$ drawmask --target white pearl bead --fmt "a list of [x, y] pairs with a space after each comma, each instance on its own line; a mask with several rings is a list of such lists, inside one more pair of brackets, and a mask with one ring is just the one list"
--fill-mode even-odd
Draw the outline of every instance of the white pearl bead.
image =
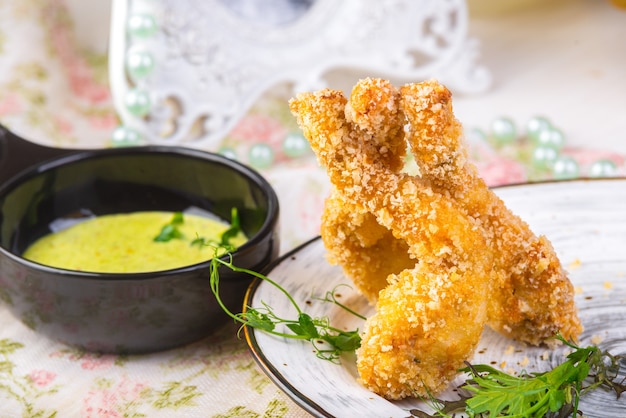
[[155, 20], [153, 16], [146, 14], [135, 14], [130, 16], [127, 23], [127, 27], [128, 33], [132, 36], [139, 37], [143, 38], [152, 36], [157, 30], [157, 25]]
[[513, 142], [516, 138], [517, 134], [517, 130], [514, 122], [510, 118], [504, 117], [500, 117], [492, 121], [491, 128], [491, 135], [493, 139], [496, 144], [501, 145], [507, 144]]
[[134, 130], [124, 126], [119, 126], [112, 132], [111, 145], [115, 147], [133, 146], [140, 145], [142, 141], [141, 135]]
[[543, 131], [552, 128], [551, 122], [546, 118], [542, 116], [535, 116], [528, 120], [526, 127], [526, 134], [533, 142], [537, 140], [539, 134]]
[[562, 131], [558, 129], [554, 128], [548, 128], [550, 129], [545, 129], [539, 132], [536, 139], [536, 144], [539, 146], [548, 147], [552, 147], [557, 150], [561, 150], [564, 146], [565, 142], [565, 137]]
[[558, 151], [551, 147], [538, 147], [533, 150], [532, 157], [532, 162], [535, 168], [542, 169], [551, 169], [558, 156]]
[[150, 112], [151, 106], [150, 94], [145, 91], [137, 89], [132, 90], [128, 91], [125, 97], [125, 105], [129, 112], [136, 116], [141, 117], [146, 115]]
[[235, 150], [229, 147], [222, 147], [218, 152], [219, 154], [224, 156], [228, 158], [233, 160], [237, 160], [237, 155]]
[[153, 56], [149, 52], [145, 51], [132, 51], [127, 54], [126, 61], [126, 68], [130, 77], [135, 80], [139, 79], [144, 78], [150, 74], [153, 70], [155, 66], [155, 62]]
[[296, 133], [293, 133], [286, 136], [283, 142], [282, 147], [284, 154], [289, 157], [294, 158], [300, 157], [305, 155], [310, 152], [311, 149], [307, 140], [300, 134]]
[[249, 153], [249, 163], [256, 168], [261, 169], [269, 168], [272, 164], [274, 160], [274, 154], [273, 150], [269, 145], [265, 144], [255, 144], [250, 148]]

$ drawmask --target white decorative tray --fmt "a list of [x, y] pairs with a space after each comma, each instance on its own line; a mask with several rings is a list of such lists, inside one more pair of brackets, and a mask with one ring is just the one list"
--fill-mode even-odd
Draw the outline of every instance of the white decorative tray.
[[110, 74], [115, 106], [124, 126], [138, 134], [144, 142], [211, 147], [219, 142], [258, 98], [270, 89], [287, 89], [289, 94], [328, 86], [336, 88], [331, 81], [333, 75], [345, 71], [355, 71], [357, 77], [382, 76], [401, 82], [412, 82], [434, 77], [460, 93], [477, 93], [489, 88], [490, 72], [474, 63], [479, 51], [477, 42], [467, 37], [467, 8], [464, 0], [266, 0], [114, 0], [110, 44]]

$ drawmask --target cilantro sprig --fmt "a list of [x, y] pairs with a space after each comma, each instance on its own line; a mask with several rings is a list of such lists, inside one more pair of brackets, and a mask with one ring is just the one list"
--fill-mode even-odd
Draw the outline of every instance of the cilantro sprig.
[[[332, 326], [327, 317], [315, 318], [304, 312], [289, 292], [279, 284], [267, 276], [249, 269], [237, 267], [232, 263], [232, 256], [229, 252], [225, 260], [215, 257], [211, 260], [210, 277], [211, 289], [218, 303], [225, 313], [243, 326], [248, 326], [270, 334], [291, 339], [305, 340], [311, 343], [318, 358], [334, 362], [338, 362], [342, 353], [355, 351], [360, 345], [361, 339], [358, 329], [353, 331], [345, 331]], [[295, 318], [284, 318], [276, 314], [272, 307], [265, 303], [257, 308], [248, 306], [244, 312], [238, 313], [233, 313], [226, 307], [221, 298], [219, 288], [220, 282], [219, 269], [221, 265], [235, 272], [244, 273], [265, 281], [275, 287], [285, 296], [296, 312]], [[332, 296], [326, 296], [328, 301], [333, 301], [340, 307], [345, 307]], [[279, 329], [278, 325], [284, 325], [288, 330]]]

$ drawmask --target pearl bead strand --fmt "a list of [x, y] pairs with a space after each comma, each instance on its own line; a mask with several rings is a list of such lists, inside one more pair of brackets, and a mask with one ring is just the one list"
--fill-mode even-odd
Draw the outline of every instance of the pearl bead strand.
[[566, 145], [566, 137], [563, 131], [557, 127], [545, 116], [535, 116], [526, 121], [524, 132], [519, 132], [513, 120], [508, 117], [498, 117], [491, 122], [489, 134], [484, 137], [495, 149], [504, 154], [509, 153], [517, 154], [515, 159], [526, 164], [529, 175], [529, 180], [541, 180], [545, 179], [564, 180], [578, 178], [585, 173], [589, 177], [611, 177], [620, 174], [617, 164], [609, 159], [601, 159], [590, 164], [584, 173], [579, 162], [565, 151]]

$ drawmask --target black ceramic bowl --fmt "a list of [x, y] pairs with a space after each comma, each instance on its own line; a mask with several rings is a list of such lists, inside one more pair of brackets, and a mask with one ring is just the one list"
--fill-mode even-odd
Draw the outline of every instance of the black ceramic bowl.
[[[112, 274], [89, 273], [49, 267], [26, 260], [20, 256], [32, 242], [50, 232], [50, 222], [87, 211], [97, 215], [153, 210], [180, 211], [192, 206], [207, 210], [230, 222], [230, 208], [238, 207], [242, 229], [250, 239], [232, 254], [235, 266], [260, 270], [276, 258], [279, 249], [278, 228], [278, 199], [271, 186], [256, 171], [219, 155], [187, 148], [154, 146], [97, 150], [62, 150], [39, 146], [20, 139], [5, 129], [0, 130], [0, 298], [18, 318], [31, 328], [56, 340], [92, 351], [126, 353], [156, 351], [182, 345], [203, 338], [228, 320], [211, 293], [209, 282], [209, 262], [154, 273]], [[251, 279], [222, 267], [220, 294], [232, 311], [241, 312], [243, 297]], [[30, 166], [21, 171], [20, 164]], [[45, 160], [33, 165], [36, 159]]]

